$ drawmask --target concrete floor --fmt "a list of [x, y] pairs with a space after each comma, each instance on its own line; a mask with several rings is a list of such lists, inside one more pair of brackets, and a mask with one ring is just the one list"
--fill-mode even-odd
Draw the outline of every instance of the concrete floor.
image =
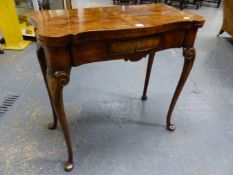
[[[233, 175], [233, 169], [233, 40], [226, 33], [217, 39], [216, 35], [221, 25], [222, 17], [222, 9], [202, 6], [198, 11], [191, 8], [187, 10], [204, 15], [206, 19], [205, 27], [199, 30], [196, 42], [197, 58], [190, 76], [173, 113], [173, 120], [177, 127], [176, 131], [172, 133], [165, 130], [165, 119], [168, 107], [182, 67], [183, 61], [181, 49], [173, 49], [157, 53], [148, 92], [149, 98], [146, 102], [140, 101], [144, 81], [147, 59], [136, 62], [112, 61], [85, 65], [72, 69], [71, 82], [65, 89], [64, 94], [65, 108], [70, 127], [73, 144], [75, 168], [69, 175]], [[22, 52], [6, 51], [5, 55], [0, 55], [0, 106], [6, 96], [10, 94], [21, 94], [6, 114], [0, 117], [0, 175], [56, 175], [69, 174], [63, 171], [62, 161], [66, 160], [66, 149], [60, 127], [54, 131], [47, 130], [47, 125], [52, 116], [48, 98], [36, 58], [35, 52], [36, 48], [34, 42]], [[110, 3], [106, 0], [102, 0], [101, 2]]]

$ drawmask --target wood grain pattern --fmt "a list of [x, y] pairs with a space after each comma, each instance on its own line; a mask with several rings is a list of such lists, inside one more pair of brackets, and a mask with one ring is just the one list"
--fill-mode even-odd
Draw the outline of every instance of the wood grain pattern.
[[[162, 4], [152, 4], [148, 5], [126, 6], [121, 6], [67, 10], [43, 11], [30, 13], [30, 18], [36, 29], [37, 42], [39, 43], [38, 54], [38, 58], [50, 99], [54, 115], [54, 122], [50, 125], [50, 129], [55, 129], [57, 125], [57, 120], [59, 121], [63, 132], [67, 147], [68, 159], [63, 167], [67, 172], [73, 169], [73, 156], [71, 140], [63, 103], [63, 87], [69, 83], [71, 68], [79, 65], [95, 62], [121, 59], [133, 61], [137, 61], [149, 55], [143, 94], [141, 99], [146, 101], [148, 84], [155, 53], [156, 52], [171, 48], [183, 48], [184, 63], [182, 73], [170, 105], [167, 116], [167, 129], [171, 131], [175, 131], [175, 125], [171, 123], [171, 118], [173, 110], [190, 72], [195, 59], [195, 51], [194, 44], [198, 28], [202, 27], [204, 23], [204, 19], [202, 16], [180, 11], [172, 7]], [[70, 3], [68, 8], [72, 8]]]
[[202, 26], [204, 22], [204, 18], [201, 16], [192, 14], [187, 12], [183, 12], [172, 7], [162, 4], [148, 4], [146, 5], [137, 5], [119, 6], [95, 8], [91, 8], [68, 10], [61, 10], [49, 11], [33, 12], [29, 14], [32, 23], [36, 26], [37, 30], [36, 30], [38, 41], [44, 42], [53, 40], [57, 42], [57, 39], [64, 44], [67, 44], [71, 41], [76, 43], [85, 40], [102, 39], [109, 39], [117, 37], [132, 37], [152, 34], [158, 32], [163, 32], [171, 29], [172, 28], [191, 28], [192, 25]]

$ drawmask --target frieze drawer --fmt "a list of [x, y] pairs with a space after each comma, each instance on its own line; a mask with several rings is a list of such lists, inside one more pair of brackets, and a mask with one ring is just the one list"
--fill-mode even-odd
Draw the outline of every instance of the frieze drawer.
[[146, 37], [127, 40], [121, 40], [109, 42], [108, 53], [111, 55], [117, 55], [134, 53], [146, 51], [156, 48], [159, 46], [160, 40], [158, 36], [150, 36]]

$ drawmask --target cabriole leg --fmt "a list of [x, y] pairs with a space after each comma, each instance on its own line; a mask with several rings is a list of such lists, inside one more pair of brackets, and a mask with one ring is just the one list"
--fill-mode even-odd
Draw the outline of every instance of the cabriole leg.
[[221, 28], [217, 36], [219, 36], [225, 31]]
[[179, 96], [186, 81], [192, 68], [195, 58], [195, 48], [184, 48], [183, 50], [184, 62], [183, 69], [177, 86], [174, 94], [168, 111], [167, 118], [167, 129], [170, 131], [174, 131], [175, 129], [175, 125], [171, 123], [171, 116], [176, 103]]
[[37, 45], [37, 55], [38, 61], [40, 65], [41, 71], [43, 76], [47, 91], [48, 91], [48, 93], [51, 105], [53, 113], [53, 120], [50, 124], [49, 122], [48, 128], [52, 130], [56, 129], [57, 125], [57, 117], [53, 107], [52, 102], [51, 95], [49, 91], [47, 82], [46, 77], [46, 73], [47, 67], [45, 57], [44, 48], [39, 45]]
[[153, 64], [155, 53], [151, 53], [153, 54], [149, 54], [148, 62], [147, 66], [147, 70], [145, 80], [143, 94], [141, 98], [142, 101], [147, 100], [147, 94], [146, 96], [148, 87], [151, 71], [151, 69]]
[[71, 171], [73, 168], [73, 158], [72, 147], [69, 129], [68, 126], [65, 114], [63, 100], [63, 87], [68, 84], [70, 71], [62, 71], [64, 70], [55, 71], [47, 69], [47, 74], [46, 76], [48, 84], [48, 88], [50, 92], [52, 99], [52, 104], [54, 108], [54, 110], [59, 121], [64, 135], [68, 153], [68, 162], [67, 160], [64, 166], [65, 171]]

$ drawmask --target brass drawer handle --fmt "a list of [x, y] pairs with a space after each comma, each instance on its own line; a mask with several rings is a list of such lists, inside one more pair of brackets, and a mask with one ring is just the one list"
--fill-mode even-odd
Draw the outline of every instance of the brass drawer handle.
[[142, 48], [141, 42], [139, 41], [137, 41], [135, 48], [135, 52], [141, 52], [150, 50], [152, 48]]

